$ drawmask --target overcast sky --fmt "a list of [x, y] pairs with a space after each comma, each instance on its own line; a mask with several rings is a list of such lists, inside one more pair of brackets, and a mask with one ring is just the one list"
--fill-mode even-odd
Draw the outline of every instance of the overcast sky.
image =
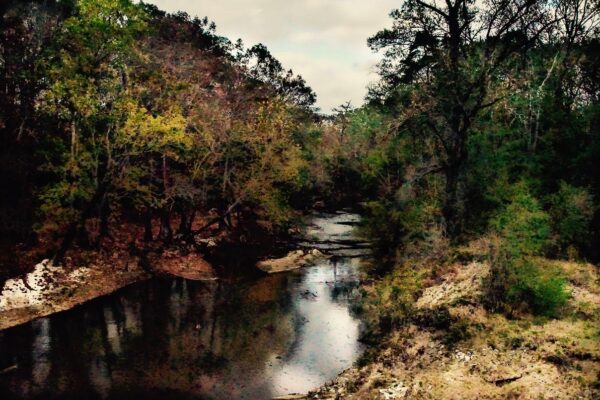
[[350, 99], [355, 107], [362, 104], [368, 83], [376, 80], [373, 67], [381, 57], [377, 54], [373, 54], [366, 44], [366, 39], [381, 29], [392, 24], [388, 15], [391, 10], [400, 6], [402, 0], [145, 0], [168, 12], [185, 11], [192, 16], [207, 17], [216, 23], [218, 33], [234, 41], [241, 37], [247, 47], [257, 43], [265, 44], [284, 67], [302, 75], [318, 96], [317, 106], [326, 112]]

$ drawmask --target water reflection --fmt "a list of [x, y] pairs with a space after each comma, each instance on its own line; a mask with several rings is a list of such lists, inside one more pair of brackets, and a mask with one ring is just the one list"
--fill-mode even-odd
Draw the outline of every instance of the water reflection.
[[[18, 369], [0, 376], [0, 395], [1, 399], [24, 398], [66, 398], [89, 399], [128, 398], [265, 399], [294, 392], [305, 392], [321, 384], [352, 364], [360, 352], [358, 320], [350, 313], [350, 305], [357, 297], [359, 260], [340, 257], [292, 273], [269, 276], [247, 282], [194, 282], [182, 280], [154, 280], [132, 286], [114, 295], [93, 301], [73, 310], [36, 321], [0, 333], [0, 369], [18, 363]], [[316, 219], [312, 235], [350, 237], [350, 225], [339, 222], [356, 220], [356, 216], [336, 215]]]
[[35, 361], [32, 368], [32, 383], [36, 386], [41, 386], [46, 381], [50, 371], [49, 355], [50, 345], [50, 326], [48, 318], [32, 322], [35, 334], [31, 349], [31, 359]]

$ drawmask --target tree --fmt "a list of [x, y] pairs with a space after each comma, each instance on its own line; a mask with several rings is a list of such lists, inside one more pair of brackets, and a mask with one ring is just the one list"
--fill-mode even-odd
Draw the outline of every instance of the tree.
[[34, 241], [36, 237], [33, 231], [35, 208], [39, 206], [34, 192], [37, 185], [37, 168], [40, 164], [39, 149], [46, 140], [40, 129], [47, 121], [40, 117], [36, 111], [36, 98], [40, 90], [45, 87], [46, 81], [40, 62], [56, 35], [60, 19], [61, 11], [68, 12], [69, 8], [67, 4], [62, 4], [60, 9], [44, 2], [24, 2], [6, 0], [0, 7], [0, 83], [3, 88], [0, 92], [0, 140], [3, 144], [0, 150], [0, 185], [5, 189], [0, 201], [0, 235], [7, 241]]
[[[63, 225], [67, 226], [63, 241], [55, 257], [55, 262], [60, 262], [71, 243], [79, 232], [81, 240], [86, 241], [87, 237], [83, 223], [91, 217], [100, 203], [105, 201], [113, 180], [122, 166], [112, 153], [116, 132], [122, 121], [118, 105], [121, 97], [127, 95], [127, 61], [135, 55], [134, 44], [137, 34], [145, 28], [144, 16], [139, 7], [127, 0], [104, 0], [100, 1], [80, 0], [76, 3], [76, 14], [63, 21], [61, 32], [55, 43], [56, 48], [49, 48], [44, 64], [49, 84], [38, 96], [38, 106], [42, 112], [58, 117], [60, 123], [68, 126], [68, 138], [54, 150], [58, 153], [57, 162], [49, 163], [46, 168], [59, 178], [46, 187], [41, 196], [43, 200], [42, 210], [48, 218], [44, 228], [62, 230]], [[68, 143], [67, 148], [61, 146]]]
[[454, 237], [460, 230], [461, 215], [459, 184], [463, 168], [468, 157], [467, 143], [475, 121], [480, 112], [500, 100], [490, 88], [506, 78], [501, 72], [509, 59], [525, 52], [534, 45], [557, 24], [559, 18], [545, 2], [536, 0], [490, 0], [482, 3], [471, 0], [455, 0], [435, 1], [407, 0], [401, 8], [390, 13], [395, 22], [393, 28], [382, 30], [368, 40], [370, 47], [375, 50], [385, 49], [385, 58], [379, 66], [383, 84], [373, 90], [374, 97], [392, 98], [398, 87], [414, 84], [418, 86], [408, 104], [412, 111], [404, 114], [422, 122], [420, 126], [421, 133], [434, 139], [440, 149], [436, 162], [445, 177], [445, 199], [443, 212], [449, 234]]
[[265, 84], [286, 100], [298, 106], [307, 108], [312, 106], [316, 101], [316, 95], [299, 74], [295, 76], [292, 70], [285, 71], [282, 65], [270, 52], [264, 44], [257, 44], [246, 51], [246, 54], [241, 57], [241, 61], [248, 69], [250, 76], [258, 82]]

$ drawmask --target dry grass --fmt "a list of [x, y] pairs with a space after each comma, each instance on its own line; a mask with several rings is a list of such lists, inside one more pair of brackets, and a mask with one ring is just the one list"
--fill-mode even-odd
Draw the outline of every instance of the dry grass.
[[[340, 376], [337, 381], [315, 393], [313, 398], [375, 399], [589, 399], [600, 398], [599, 384], [600, 364], [600, 289], [597, 266], [584, 263], [539, 259], [538, 262], [560, 267], [569, 282], [572, 296], [560, 319], [544, 319], [524, 314], [509, 319], [502, 314], [490, 313], [481, 305], [485, 292], [483, 283], [489, 272], [489, 266], [484, 262], [457, 263], [424, 273], [416, 272], [410, 276], [421, 276], [424, 287], [415, 303], [415, 312], [429, 316], [442, 312], [448, 319], [447, 326], [418, 325], [414, 324], [395, 331], [382, 343], [374, 360], [363, 368], [352, 368]], [[471, 255], [470, 259], [479, 259], [489, 244], [486, 238], [457, 250]], [[371, 292], [385, 292], [390, 290], [376, 287], [390, 285], [389, 279], [375, 285]], [[436, 273], [441, 275], [431, 279]]]

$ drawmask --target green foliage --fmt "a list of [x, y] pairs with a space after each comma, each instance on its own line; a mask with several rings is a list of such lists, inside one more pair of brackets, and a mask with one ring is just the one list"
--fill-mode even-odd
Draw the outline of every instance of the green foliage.
[[[578, 38], [568, 37], [558, 26], [539, 24], [545, 13], [561, 12], [561, 18], [576, 25], [577, 7], [560, 9], [554, 3], [538, 9], [538, 1], [507, 8], [500, 3], [407, 1], [390, 14], [394, 23], [368, 40], [372, 49], [385, 51], [380, 66], [381, 82], [371, 87], [368, 103], [360, 108], [342, 104], [332, 116], [319, 116], [311, 109], [316, 97], [301, 76], [288, 72], [263, 44], [245, 48], [218, 35], [208, 19], [193, 19], [184, 13], [165, 14], [153, 6], [126, 0], [74, 0], [67, 2], [22, 2], [7, 6], [0, 43], [0, 74], [6, 87], [0, 94], [0, 127], [8, 146], [3, 151], [7, 165], [1, 176], [10, 174], [12, 153], [28, 156], [20, 178], [20, 197], [35, 197], [29, 213], [37, 215], [36, 232], [59, 238], [72, 223], [82, 226], [85, 218], [105, 218], [139, 220], [139, 215], [161, 216], [166, 226], [174, 212], [191, 216], [216, 213], [226, 223], [232, 213], [237, 218], [254, 218], [270, 229], [286, 226], [296, 216], [292, 206], [307, 208], [316, 200], [365, 205], [368, 235], [377, 239], [380, 249], [393, 258], [414, 251], [431, 252], [449, 237], [454, 241], [468, 240], [490, 228], [501, 238], [497, 258], [501, 300], [558, 297], [560, 281], [529, 265], [549, 248], [565, 253], [600, 257], [595, 200], [600, 193], [600, 177], [596, 163], [600, 156], [597, 31], [575, 29]], [[535, 29], [552, 29], [556, 40], [546, 41], [546, 33]], [[466, 32], [488, 32], [488, 38]], [[520, 25], [531, 27], [531, 31], [521, 32]]]
[[550, 216], [542, 210], [537, 200], [529, 192], [527, 188], [524, 184], [518, 184], [510, 202], [504, 208], [491, 222], [492, 227], [504, 242], [506, 249], [511, 257], [516, 258], [527, 256], [540, 255], [548, 245], [551, 231], [550, 228]]
[[570, 295], [566, 288], [566, 280], [559, 271], [550, 266], [538, 265], [534, 259], [525, 258], [520, 260], [512, 261], [511, 267], [512, 281], [509, 286], [506, 296], [507, 303], [518, 305], [522, 303], [527, 304], [535, 314], [549, 317], [556, 316], [562, 307], [566, 305]]
[[570, 245], [581, 246], [589, 242], [588, 238], [590, 234], [589, 228], [595, 209], [593, 197], [587, 189], [574, 187], [562, 181], [560, 185], [559, 191], [549, 197], [549, 201], [550, 207], [549, 212], [552, 218], [554, 229], [558, 236], [561, 249], [565, 249]]
[[392, 249], [400, 242], [400, 238], [406, 233], [406, 227], [402, 224], [403, 215], [402, 210], [398, 209], [392, 204], [381, 201], [373, 201], [366, 204], [366, 208], [368, 217], [364, 222], [363, 235], [367, 237], [377, 237], [376, 243], [379, 253], [383, 253]]
[[547, 266], [535, 257], [542, 256], [549, 243], [551, 231], [549, 215], [541, 209], [539, 202], [530, 194], [526, 186], [522, 183], [515, 186], [513, 198], [492, 221], [492, 228], [498, 236], [496, 248], [491, 260], [492, 264], [491, 275], [489, 279], [489, 292], [488, 303], [495, 309], [512, 309], [525, 306], [538, 315], [555, 316], [566, 303], [569, 297], [566, 287], [566, 281], [557, 269]]
[[414, 315], [414, 301], [417, 295], [422, 288], [424, 278], [427, 274], [427, 269], [409, 265], [399, 265], [396, 269], [388, 274], [375, 285], [376, 290], [363, 297], [362, 304], [363, 317], [367, 325], [367, 332], [369, 336], [363, 339], [374, 341], [390, 332], [390, 330], [399, 328], [409, 322]]
[[[10, 89], [0, 92], [2, 137], [21, 153], [31, 153], [22, 171], [31, 171], [21, 197], [30, 196], [29, 213], [36, 216], [35, 232], [51, 253], [59, 245], [59, 259], [75, 236], [83, 244], [91, 244], [90, 238], [109, 238], [108, 222], [144, 222], [145, 240], [151, 240], [154, 217], [160, 216], [160, 237], [168, 242], [174, 237], [171, 226], [175, 212], [179, 220], [179, 234], [191, 236], [194, 218], [219, 221], [219, 227], [234, 232], [245, 223], [257, 223], [273, 231], [290, 223], [297, 215], [289, 204], [314, 179], [307, 161], [313, 158], [321, 132], [312, 109], [316, 95], [301, 77], [285, 70], [262, 44], [246, 50], [241, 42], [234, 47], [227, 39], [216, 34], [216, 27], [206, 19], [193, 19], [184, 13], [169, 15], [149, 5], [129, 0], [75, 0], [67, 2], [9, 2], [0, 16], [9, 23], [0, 36], [0, 72]], [[14, 73], [25, 66], [26, 74]], [[28, 148], [21, 144], [26, 137]], [[18, 49], [17, 42], [26, 48]]]

